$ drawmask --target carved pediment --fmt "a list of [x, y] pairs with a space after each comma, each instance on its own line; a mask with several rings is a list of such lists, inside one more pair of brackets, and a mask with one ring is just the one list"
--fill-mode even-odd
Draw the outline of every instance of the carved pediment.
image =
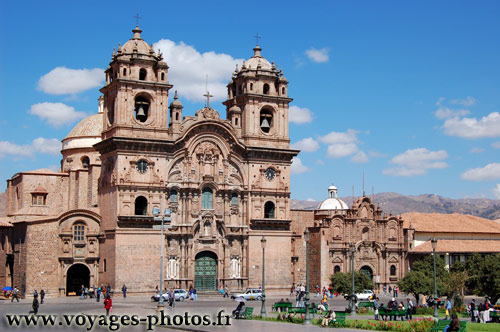
[[400, 261], [394, 256], [393, 256], [389, 259], [389, 263], [397, 263]]
[[343, 261], [341, 257], [340, 256], [336, 256], [333, 260], [332, 262], [335, 263], [343, 263]]

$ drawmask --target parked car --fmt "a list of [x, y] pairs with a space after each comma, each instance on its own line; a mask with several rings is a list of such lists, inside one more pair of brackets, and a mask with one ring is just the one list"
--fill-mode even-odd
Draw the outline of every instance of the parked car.
[[[175, 299], [177, 301], [183, 301], [188, 298], [189, 298], [189, 296], [188, 292], [184, 289], [174, 289]], [[151, 298], [152, 301], [158, 302], [159, 300], [159, 294], [154, 294]], [[168, 301], [168, 292], [162, 294], [164, 301]]]
[[[372, 300], [373, 292], [372, 290], [364, 290], [360, 293], [355, 294], [356, 297], [358, 301], [364, 300], [362, 301]], [[349, 299], [350, 295], [351, 294], [344, 294], [344, 298], [347, 300]]]
[[260, 289], [249, 289], [244, 292], [245, 293], [236, 294], [231, 296], [232, 299], [241, 298], [243, 298], [247, 300], [262, 300], [262, 290]]

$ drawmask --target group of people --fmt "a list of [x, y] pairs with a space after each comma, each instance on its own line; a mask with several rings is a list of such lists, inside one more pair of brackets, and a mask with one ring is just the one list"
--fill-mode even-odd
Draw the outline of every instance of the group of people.
[[[395, 284], [393, 288], [390, 284], [388, 288], [384, 284], [383, 289], [383, 295], [392, 294], [393, 296], [393, 297], [397, 298], [399, 294], [399, 287], [396, 285]], [[387, 290], [389, 291], [387, 294]]]
[[[373, 300], [374, 312], [374, 319], [379, 321], [379, 309], [384, 308], [388, 309], [391, 311], [406, 311], [405, 316], [407, 320], [411, 320], [413, 313], [415, 307], [411, 299], [407, 298], [405, 307], [404, 301], [398, 302], [395, 297], [390, 300], [385, 307], [380, 301], [378, 297]], [[389, 315], [389, 320], [396, 320], [396, 315]], [[401, 316], [402, 321], [404, 316]]]
[[483, 302], [478, 304], [476, 304], [475, 299], [472, 299], [471, 304], [470, 302], [467, 306], [467, 311], [470, 316], [471, 316], [471, 322], [485, 323], [490, 320], [490, 311], [494, 310], [494, 307], [490, 302], [488, 298]]

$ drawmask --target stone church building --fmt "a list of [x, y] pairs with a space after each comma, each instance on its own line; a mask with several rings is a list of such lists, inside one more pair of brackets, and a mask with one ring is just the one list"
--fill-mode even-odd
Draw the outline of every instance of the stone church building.
[[[406, 272], [413, 228], [404, 226], [403, 218], [386, 214], [367, 197], [361, 197], [350, 208], [337, 197], [337, 188], [330, 186], [327, 199], [315, 210], [290, 210], [290, 170], [292, 158], [300, 152], [290, 148], [288, 125], [289, 96], [287, 80], [274, 64], [264, 58], [258, 45], [253, 50], [253, 56], [235, 70], [227, 86], [226, 114], [224, 119], [210, 104], [210, 93], [206, 91], [207, 104], [193, 116], [183, 116], [183, 106], [168, 79], [168, 66], [161, 53], [142, 39], [140, 29], [135, 27], [132, 38], [114, 51], [108, 67], [97, 114], [84, 118], [62, 141], [62, 159], [59, 173], [43, 169], [17, 173], [7, 181], [7, 216], [0, 221], [0, 285], [16, 286], [26, 293], [42, 288], [51, 296], [78, 293], [81, 286], [109, 284], [118, 290], [125, 283], [131, 293], [151, 293], [159, 284], [161, 247], [164, 247], [164, 280], [167, 286], [186, 288], [193, 284], [199, 291], [212, 291], [223, 285], [233, 290], [260, 286], [262, 270], [262, 237], [266, 239], [265, 256], [266, 290], [287, 290], [294, 284], [305, 282], [305, 228], [311, 232], [310, 259], [311, 284], [326, 286], [331, 273], [349, 271], [349, 259], [354, 251], [355, 268], [366, 272], [379, 287], [397, 282]], [[160, 226], [152, 214], [155, 209], [172, 211], [162, 239]]]

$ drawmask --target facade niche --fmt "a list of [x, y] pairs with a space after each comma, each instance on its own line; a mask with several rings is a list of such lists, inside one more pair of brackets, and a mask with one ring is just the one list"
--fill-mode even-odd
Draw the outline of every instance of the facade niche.
[[90, 160], [88, 156], [83, 156], [81, 162], [82, 160], [82, 167], [84, 168], [88, 168], [90, 164]]
[[147, 74], [147, 70], [143, 68], [141, 68], [139, 74], [139, 80], [146, 80]]
[[135, 203], [135, 215], [147, 215], [147, 207], [148, 203], [146, 198], [144, 196], [140, 196], [136, 198]]
[[142, 96], [140, 96], [136, 98], [135, 103], [135, 117], [138, 121], [143, 122], [144, 122], [148, 119], [149, 113], [150, 103], [148, 99]]
[[391, 265], [390, 268], [390, 276], [396, 276], [396, 267], [395, 265]]
[[269, 201], [265, 203], [264, 210], [264, 218], [269, 219], [274, 219], [275, 217], [275, 206], [273, 202]]
[[272, 127], [273, 121], [273, 117], [272, 112], [266, 109], [262, 109], [260, 113], [260, 126], [261, 130], [265, 133], [269, 133]]

